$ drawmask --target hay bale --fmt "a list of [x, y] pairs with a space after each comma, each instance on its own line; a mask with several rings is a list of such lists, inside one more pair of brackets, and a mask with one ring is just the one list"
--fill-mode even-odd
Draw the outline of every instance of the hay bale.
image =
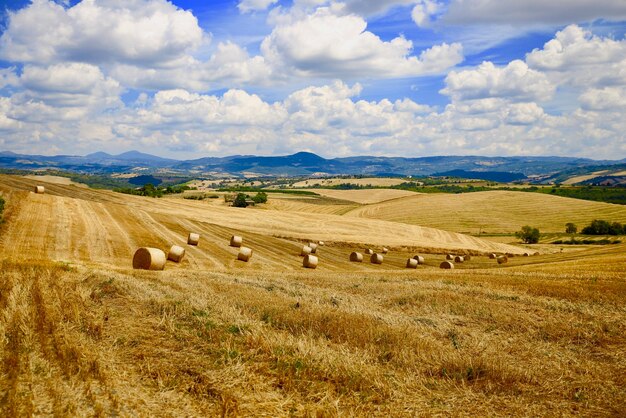
[[197, 246], [199, 242], [200, 236], [199, 234], [195, 233], [189, 233], [187, 243], [190, 245]]
[[44, 186], [38, 186], [40, 185], [36, 186], [35, 185], [35, 190], [34, 190], [36, 194], [43, 194], [45, 193], [45, 189]]
[[366, 248], [364, 252], [366, 255], [370, 255], [374, 254], [373, 250], [368, 248], [367, 249]]
[[325, 245], [324, 241], [318, 241], [318, 245], [320, 246], [324, 246]]
[[524, 253], [523, 254], [524, 257], [528, 257], [531, 255], [527, 252], [526, 252]]
[[252, 249], [245, 247], [241, 246], [243, 247], [240, 247], [237, 259], [241, 261], [248, 262], [250, 258], [251, 258], [253, 253]]
[[240, 236], [233, 235], [230, 240], [230, 244], [228, 244], [232, 247], [241, 247], [243, 242], [243, 238]]
[[383, 247], [381, 253], [383, 254], [387, 254], [389, 250], [387, 249], [389, 248]]
[[447, 254], [446, 256], [446, 260], [454, 260], [454, 255], [450, 254]]
[[318, 244], [311, 242], [307, 246], [311, 248], [311, 253], [314, 254], [315, 254], [317, 250]]
[[310, 254], [309, 254], [304, 257], [303, 262], [303, 266], [307, 268], [314, 269], [317, 267], [318, 263], [318, 257]]
[[170, 249], [168, 253], [167, 259], [172, 261], [178, 263], [182, 260], [185, 254], [185, 250], [184, 248], [177, 245], [173, 245]]
[[155, 248], [146, 247], [142, 247], [137, 249], [134, 255], [133, 260], [133, 269], [156, 270], [163, 270], [166, 262], [166, 258], [165, 254], [162, 250]]
[[496, 258], [498, 264], [503, 264], [508, 262], [508, 257], [506, 256], [500, 256]]
[[417, 255], [413, 257], [420, 265], [425, 264], [425, 260], [424, 257]]
[[406, 268], [409, 268], [416, 269], [418, 265], [418, 260], [417, 260], [413, 258], [409, 258], [407, 261], [406, 266]]
[[496, 259], [497, 257], [498, 256], [494, 253], [490, 253], [492, 254], [489, 254], [489, 259]]
[[449, 261], [445, 261], [441, 263], [440, 266], [441, 269], [454, 269], [454, 264]]
[[373, 253], [370, 258], [370, 262], [373, 264], [382, 264], [384, 259], [383, 255], [378, 253]]
[[304, 245], [301, 251], [300, 257], [301, 256], [306, 256], [312, 253], [312, 250], [310, 246]]
[[350, 255], [350, 261], [353, 262], [362, 262], [363, 260], [363, 256], [361, 253], [357, 252], [352, 252]]
[[466, 261], [470, 261], [472, 257], [470, 257], [472, 256], [468, 254], [463, 256], [465, 262]]
[[462, 256], [457, 256], [454, 258], [454, 262], [457, 263], [463, 263], [464, 261], [464, 257]]

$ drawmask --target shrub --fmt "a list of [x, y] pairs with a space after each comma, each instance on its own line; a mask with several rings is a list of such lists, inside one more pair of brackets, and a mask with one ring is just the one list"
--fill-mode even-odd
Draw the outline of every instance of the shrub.
[[266, 203], [268, 199], [267, 193], [263, 192], [259, 192], [252, 198], [255, 203]]
[[570, 222], [571, 223], [567, 223], [566, 226], [565, 232], [568, 234], [576, 234], [577, 232], [577, 227], [575, 224]]
[[540, 231], [536, 228], [527, 225], [523, 226], [521, 230], [515, 233], [516, 237], [520, 239], [525, 243], [529, 244], [533, 244], [538, 243], [540, 236]]
[[590, 225], [582, 229], [582, 233], [586, 235], [621, 235], [626, 233], [624, 226], [618, 222], [611, 223], [607, 221], [603, 220], [593, 220]]
[[238, 193], [234, 200], [232, 205], [235, 207], [243, 207], [243, 208], [247, 207], [246, 197], [248, 197], [243, 193]]

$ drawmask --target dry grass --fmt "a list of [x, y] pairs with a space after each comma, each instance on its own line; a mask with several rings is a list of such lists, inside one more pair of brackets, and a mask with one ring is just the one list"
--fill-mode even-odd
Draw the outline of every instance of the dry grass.
[[362, 207], [347, 213], [348, 217], [363, 217], [432, 227], [465, 233], [511, 233], [519, 230], [522, 225], [530, 225], [539, 228], [541, 232], [563, 232], [567, 222], [573, 222], [581, 227], [587, 225], [594, 219], [605, 219], [622, 223], [626, 222], [626, 206], [567, 198], [536, 193], [505, 191], [488, 191], [462, 194], [423, 194]]
[[317, 271], [282, 274], [186, 271], [153, 272], [111, 271], [46, 263], [32, 265], [4, 262], [1, 267], [0, 323], [3, 371], [0, 377], [1, 413], [6, 416], [37, 414], [84, 415], [327, 416], [350, 415], [366, 416], [439, 414], [468, 416], [577, 414], [592, 415], [623, 415], [626, 396], [626, 332], [624, 255], [608, 257], [588, 272], [581, 272], [582, 262], [569, 272], [563, 272], [564, 260], [553, 273], [539, 265], [506, 269], [444, 272], [421, 270], [391, 275], [383, 273], [321, 273]]
[[[451, 271], [438, 270], [444, 249], [392, 246], [382, 266], [347, 261], [349, 252], [362, 248], [350, 242], [330, 241], [319, 249], [320, 264], [317, 270], [304, 270], [298, 253], [306, 238], [297, 223], [290, 226], [292, 238], [280, 238], [267, 231], [225, 226], [222, 211], [193, 202], [144, 199], [56, 185], [44, 196], [16, 190], [22, 180], [0, 179], [0, 190], [7, 199], [7, 221], [0, 233], [0, 416], [60, 415], [83, 416], [442, 416], [535, 416], [556, 415], [625, 416], [626, 397], [626, 244], [559, 254], [512, 258], [503, 266], [478, 255]], [[181, 264], [169, 263], [163, 272], [131, 271], [132, 252], [139, 243], [167, 249], [173, 243], [183, 244], [188, 251]], [[243, 234], [254, 255], [248, 263], [236, 261], [237, 249], [228, 247], [230, 236]], [[425, 254], [426, 264], [412, 271], [404, 268], [408, 255]], [[199, 248], [184, 245], [188, 230], [198, 231], [203, 237]], [[273, 212], [230, 209], [227, 213], [254, 217]], [[283, 212], [283, 224], [310, 219]], [[371, 225], [375, 235], [377, 222], [363, 219], [359, 222]]]
[[74, 185], [80, 187], [89, 187], [83, 184], [74, 182], [70, 179], [66, 177], [57, 176], [49, 175], [28, 175], [23, 177], [38, 181], [56, 184], [65, 185]]

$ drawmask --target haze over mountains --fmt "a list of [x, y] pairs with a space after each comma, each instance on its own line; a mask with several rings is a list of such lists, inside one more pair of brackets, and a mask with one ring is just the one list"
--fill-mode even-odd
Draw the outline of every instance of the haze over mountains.
[[10, 152], [0, 152], [0, 168], [33, 170], [52, 169], [75, 171], [86, 173], [116, 173], [142, 169], [143, 172], [154, 170], [164, 170], [186, 174], [216, 174], [274, 176], [299, 176], [327, 174], [332, 175], [374, 175], [419, 176], [424, 175], [479, 176], [488, 180], [507, 181], [518, 180], [536, 176], [543, 177], [564, 171], [593, 167], [612, 166], [626, 163], [626, 159], [617, 161], [561, 157], [494, 157], [472, 156], [443, 156], [410, 158], [361, 156], [327, 159], [312, 153], [304, 152], [283, 156], [246, 156], [208, 157], [192, 160], [181, 160], [169, 159], [135, 151], [130, 151], [117, 155], [113, 155], [103, 152], [97, 152], [83, 156], [60, 155], [50, 156], [17, 154]]

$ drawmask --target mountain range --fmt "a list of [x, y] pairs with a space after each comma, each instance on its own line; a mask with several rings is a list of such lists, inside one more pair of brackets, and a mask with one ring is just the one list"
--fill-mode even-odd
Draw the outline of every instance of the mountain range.
[[225, 175], [271, 176], [352, 175], [392, 176], [459, 175], [469, 176], [490, 180], [504, 177], [517, 180], [529, 178], [549, 178], [565, 171], [585, 171], [585, 167], [600, 167], [626, 164], [626, 159], [617, 161], [567, 157], [509, 157], [453, 156], [418, 157], [414, 158], [361, 156], [327, 159], [306, 151], [284, 156], [267, 156], [239, 155], [224, 157], [208, 157], [190, 160], [169, 159], [134, 151], [113, 155], [103, 152], [97, 152], [83, 156], [62, 155], [50, 156], [18, 154], [6, 151], [0, 153], [0, 168], [31, 170], [54, 169], [96, 174], [108, 174], [135, 171], [144, 173], [165, 172], [196, 176]]

